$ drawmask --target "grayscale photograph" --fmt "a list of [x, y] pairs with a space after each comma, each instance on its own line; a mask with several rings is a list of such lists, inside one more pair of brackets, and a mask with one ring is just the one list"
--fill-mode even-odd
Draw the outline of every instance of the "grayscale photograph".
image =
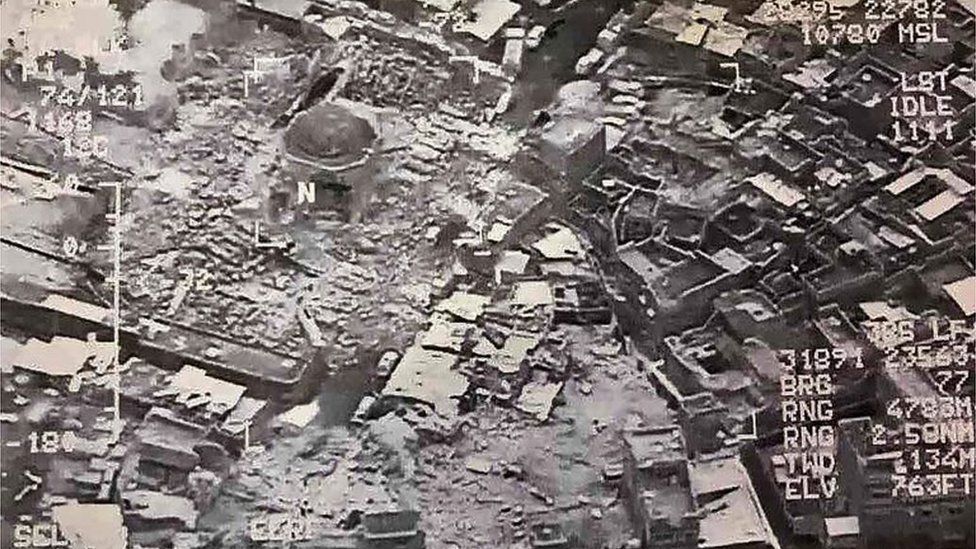
[[976, 0], [0, 0], [0, 549], [976, 549]]

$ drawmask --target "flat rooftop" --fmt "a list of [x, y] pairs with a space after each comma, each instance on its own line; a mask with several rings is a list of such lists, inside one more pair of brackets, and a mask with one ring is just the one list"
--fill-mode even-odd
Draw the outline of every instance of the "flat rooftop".
[[683, 439], [679, 427], [675, 425], [637, 430], [627, 432], [623, 435], [624, 441], [639, 467], [647, 466], [659, 461], [672, 461], [686, 459]]

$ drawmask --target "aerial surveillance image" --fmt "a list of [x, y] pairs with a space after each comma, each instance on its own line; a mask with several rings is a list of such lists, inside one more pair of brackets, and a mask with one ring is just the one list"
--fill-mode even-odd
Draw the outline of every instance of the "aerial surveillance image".
[[976, 0], [0, 0], [0, 545], [0, 549], [959, 549], [976, 548]]

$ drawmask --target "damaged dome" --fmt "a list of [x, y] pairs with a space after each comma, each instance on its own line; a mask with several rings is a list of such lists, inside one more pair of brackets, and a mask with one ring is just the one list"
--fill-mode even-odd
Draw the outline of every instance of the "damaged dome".
[[335, 104], [322, 103], [300, 114], [291, 125], [285, 135], [285, 145], [288, 152], [293, 155], [334, 165], [342, 165], [354, 162], [365, 156], [367, 150], [376, 138], [376, 134], [368, 121]]

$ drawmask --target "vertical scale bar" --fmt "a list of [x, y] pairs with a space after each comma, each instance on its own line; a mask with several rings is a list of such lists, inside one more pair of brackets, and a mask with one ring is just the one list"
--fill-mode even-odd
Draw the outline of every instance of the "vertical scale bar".
[[121, 182], [116, 182], [114, 188], [114, 255], [113, 320], [114, 366], [114, 383], [113, 400], [114, 422], [115, 428], [119, 429], [121, 424], [120, 401], [121, 370], [120, 365], [120, 325], [121, 321], [120, 306], [121, 255]]
[[113, 364], [112, 368], [113, 378], [113, 434], [118, 437], [121, 433], [121, 426], [120, 393], [121, 389], [120, 340], [121, 313], [120, 304], [121, 266], [121, 216], [122, 208], [121, 181], [101, 182], [97, 185], [102, 188], [111, 187], [115, 190], [112, 210], [104, 216], [113, 223], [113, 241], [111, 245], [99, 246], [99, 249], [105, 250], [112, 249], [113, 254], [113, 318], [112, 322], [113, 340]]
[[119, 337], [119, 328], [122, 323], [122, 312], [120, 304], [122, 272], [122, 184], [117, 180], [113, 186], [115, 188], [114, 213], [112, 221], [114, 222], [112, 270], [112, 342], [114, 350], [112, 365], [115, 380], [113, 384], [112, 399], [113, 429], [120, 429], [122, 422], [122, 406], [121, 402], [122, 378], [122, 369], [119, 363], [119, 355], [122, 347]]

